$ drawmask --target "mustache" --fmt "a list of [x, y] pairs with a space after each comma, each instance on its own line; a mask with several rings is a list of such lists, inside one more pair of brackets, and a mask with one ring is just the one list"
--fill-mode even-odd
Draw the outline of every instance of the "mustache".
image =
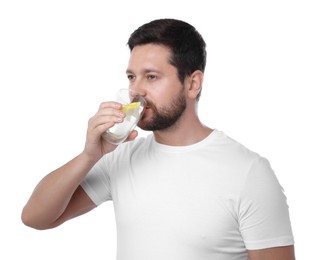
[[156, 105], [151, 101], [147, 99], [144, 100], [146, 101], [145, 108], [152, 109], [153, 111], [157, 111]]

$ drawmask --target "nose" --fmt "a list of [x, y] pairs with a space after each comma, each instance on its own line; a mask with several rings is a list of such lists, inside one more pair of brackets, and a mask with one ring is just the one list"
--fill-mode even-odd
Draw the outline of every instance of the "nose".
[[136, 80], [135, 82], [130, 84], [130, 89], [134, 92], [141, 96], [145, 97], [146, 95], [147, 94], [145, 89], [141, 83]]

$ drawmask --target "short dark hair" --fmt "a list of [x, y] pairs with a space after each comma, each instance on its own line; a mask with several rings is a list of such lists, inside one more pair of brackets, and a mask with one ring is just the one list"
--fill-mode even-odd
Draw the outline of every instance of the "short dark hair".
[[196, 70], [205, 71], [206, 61], [206, 43], [198, 31], [191, 25], [184, 21], [173, 19], [157, 19], [159, 20], [154, 20], [141, 26], [132, 33], [128, 41], [128, 45], [131, 51], [135, 46], [147, 44], [151, 43], [163, 45], [169, 48], [172, 54], [169, 61], [173, 66], [177, 68], [179, 80], [183, 83], [186, 77], [190, 75]]

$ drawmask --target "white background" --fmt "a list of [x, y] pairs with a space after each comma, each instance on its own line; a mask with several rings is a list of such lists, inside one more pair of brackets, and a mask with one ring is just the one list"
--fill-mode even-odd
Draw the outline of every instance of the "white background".
[[321, 22], [319, 1], [203, 1], [149, 1], [145, 0], [129, 1], [19, 1], [9, 0], [0, 2], [0, 109], [1, 211], [0, 232], [1, 242], [0, 259], [115, 259], [116, 245], [116, 234], [112, 203], [107, 203], [86, 215], [73, 220], [53, 230], [38, 231], [25, 227], [20, 220], [20, 213], [34, 187], [42, 177], [78, 154], [83, 148], [88, 118], [96, 112], [100, 102], [108, 100], [117, 88], [128, 86], [125, 74], [129, 53], [126, 43], [131, 32], [144, 23], [157, 18], [178, 18], [193, 24], [207, 41], [208, 61], [199, 110], [200, 119], [206, 124], [218, 129], [269, 159], [287, 195], [295, 238], [297, 259], [316, 259], [320, 254], [320, 183], [318, 176], [321, 172], [320, 162], [321, 130], [320, 122], [321, 52], [320, 26]]

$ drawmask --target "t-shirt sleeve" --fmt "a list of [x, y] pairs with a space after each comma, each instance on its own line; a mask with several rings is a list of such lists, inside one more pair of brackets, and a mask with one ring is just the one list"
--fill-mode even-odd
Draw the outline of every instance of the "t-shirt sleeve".
[[108, 166], [108, 156], [106, 155], [100, 159], [93, 167], [82, 182], [81, 185], [84, 190], [91, 199], [97, 206], [104, 202], [112, 199], [111, 192], [111, 188], [110, 177], [108, 171], [109, 167]]
[[290, 245], [294, 244], [294, 242], [287, 203], [287, 199], [269, 163], [265, 158], [259, 157], [251, 166], [239, 199], [239, 221], [240, 229], [245, 245], [248, 250], [252, 250]]

